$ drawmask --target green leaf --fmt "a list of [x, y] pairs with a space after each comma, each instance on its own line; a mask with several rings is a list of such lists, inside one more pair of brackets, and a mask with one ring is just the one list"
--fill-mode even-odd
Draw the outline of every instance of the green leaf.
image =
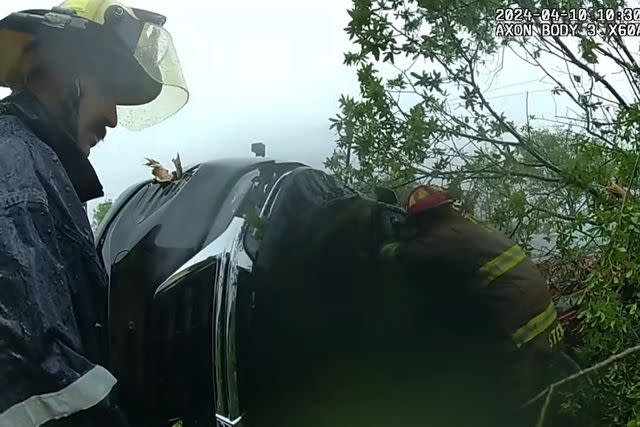
[[93, 214], [93, 218], [92, 227], [94, 231], [98, 229], [108, 212], [111, 208], [113, 204], [113, 200], [107, 199], [99, 204], [94, 208]]
[[247, 222], [250, 226], [254, 228], [257, 237], [260, 239], [264, 236], [266, 226], [266, 222], [261, 218], [259, 216], [256, 211], [252, 208], [248, 208], [245, 213], [245, 218]]
[[380, 58], [380, 51], [379, 47], [376, 46], [371, 49], [371, 52], [376, 61], [378, 61]]
[[580, 42], [580, 48], [582, 52], [582, 58], [590, 64], [594, 64], [598, 63], [598, 58], [594, 50], [600, 45], [592, 38], [582, 36]]
[[[518, 45], [519, 40], [494, 37], [496, 9], [507, 3], [483, 0], [470, 6], [468, 0], [375, 0], [352, 0], [353, 13], [346, 34], [355, 46], [345, 61], [356, 68], [359, 94], [341, 99], [333, 129], [338, 150], [352, 149], [348, 175], [344, 157], [327, 161], [327, 169], [340, 177], [348, 177], [351, 187], [369, 192], [373, 183], [388, 182], [396, 185], [416, 179], [397, 194], [425, 181], [461, 191], [465, 210], [507, 232], [515, 232], [513, 239], [527, 249], [534, 243], [547, 247], [553, 245], [555, 267], [544, 271], [557, 292], [570, 294], [578, 286], [587, 289], [576, 297], [580, 310], [577, 328], [581, 345], [570, 350], [579, 355], [579, 362], [587, 368], [636, 343], [640, 324], [640, 316], [620, 294], [621, 282], [631, 289], [633, 297], [640, 293], [635, 266], [640, 265], [640, 203], [626, 203], [620, 217], [622, 205], [601, 193], [613, 175], [621, 178], [640, 201], [640, 168], [636, 162], [640, 144], [640, 99], [631, 90], [621, 93], [629, 107], [622, 106], [603, 84], [619, 80], [615, 75], [636, 74], [632, 67], [605, 73], [588, 91], [574, 89], [583, 83], [584, 71], [573, 71], [564, 87], [552, 87], [554, 97], [579, 99], [584, 110], [549, 126], [534, 107], [525, 114], [538, 116], [525, 128], [518, 112], [509, 107], [510, 100], [492, 94], [481, 71], [493, 69], [493, 61], [501, 56], [501, 43]], [[621, 425], [634, 418], [639, 409], [633, 405], [640, 400], [640, 367], [633, 356], [626, 360], [620, 360], [593, 376], [594, 385], [588, 392], [603, 405], [601, 425]], [[529, 7], [566, 9], [586, 7], [618, 9], [623, 4], [616, 0], [587, 3], [574, 0], [562, 0], [547, 2], [525, 2]], [[555, 39], [526, 39], [526, 49], [548, 70], [553, 69], [553, 59], [543, 54], [547, 48], [559, 53], [563, 49]], [[577, 60], [589, 66], [598, 63], [600, 53], [596, 41], [585, 34], [578, 39]], [[588, 268], [581, 261], [594, 249], [598, 254]], [[481, 108], [477, 90], [486, 98], [491, 109]], [[505, 145], [476, 140], [478, 137], [505, 141]], [[545, 75], [544, 70], [533, 67], [531, 73]], [[631, 52], [637, 51], [637, 42], [630, 41]], [[383, 62], [374, 60], [375, 48]], [[624, 263], [626, 271], [617, 270]]]

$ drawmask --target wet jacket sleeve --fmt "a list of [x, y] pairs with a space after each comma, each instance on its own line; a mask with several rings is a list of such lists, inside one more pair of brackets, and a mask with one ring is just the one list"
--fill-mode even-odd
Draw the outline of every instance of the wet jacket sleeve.
[[82, 344], [74, 315], [71, 291], [57, 244], [56, 228], [48, 211], [47, 199], [44, 192], [36, 187], [19, 191], [7, 190], [0, 192], [0, 427], [33, 427], [43, 425], [49, 427], [111, 426], [118, 427], [126, 425], [111, 402], [111, 392], [117, 380], [104, 368], [94, 364], [83, 356]]
[[423, 283], [435, 293], [453, 294], [462, 292], [466, 293], [472, 290], [473, 283], [479, 264], [469, 251], [465, 249], [463, 239], [438, 233], [436, 236], [428, 238], [419, 238], [397, 243], [395, 247], [391, 247], [392, 258], [397, 265], [412, 276], [424, 278]]
[[391, 244], [391, 247], [383, 248], [383, 256], [390, 261], [409, 278], [409, 283], [413, 283], [415, 295], [420, 295], [425, 301], [423, 322], [431, 327], [443, 329], [442, 334], [446, 335], [452, 332], [451, 339], [457, 339], [471, 347], [488, 343], [502, 338], [493, 336], [495, 331], [500, 329], [495, 313], [482, 289], [478, 285], [478, 271], [482, 264], [474, 249], [474, 236], [469, 234], [474, 230], [461, 230], [447, 225], [431, 231], [428, 236], [424, 235]]

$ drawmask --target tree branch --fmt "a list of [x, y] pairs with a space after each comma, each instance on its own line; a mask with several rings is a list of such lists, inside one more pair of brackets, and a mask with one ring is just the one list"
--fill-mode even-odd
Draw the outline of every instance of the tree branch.
[[516, 147], [520, 146], [520, 143], [511, 141], [506, 141], [489, 138], [478, 136], [468, 134], [459, 132], [454, 132], [457, 136], [466, 138], [478, 141], [487, 142], [497, 145], [506, 146], [512, 146]]
[[606, 79], [598, 73], [588, 67], [575, 57], [573, 53], [562, 41], [559, 36], [553, 36], [553, 38], [557, 44], [561, 47], [563, 51], [571, 61], [572, 63], [586, 72], [593, 78], [598, 82], [601, 82], [617, 100], [621, 106], [627, 109], [628, 105], [624, 99]]
[[544, 396], [546, 396], [545, 401], [541, 409], [537, 424], [537, 427], [543, 427], [546, 417], [546, 416], [553, 392], [558, 388], [567, 384], [581, 377], [592, 373], [633, 354], [640, 352], [640, 345], [636, 345], [610, 357], [586, 369], [580, 371], [552, 384], [544, 390], [521, 406], [524, 408], [530, 406]]
[[[496, 172], [492, 175], [486, 176], [475, 176], [476, 178], [485, 179], [503, 179], [512, 176], [527, 178], [530, 178], [539, 181], [553, 183], [559, 183], [564, 182], [558, 178], [553, 178], [547, 177], [526, 173], [521, 172], [503, 171], [499, 171], [501, 172]], [[484, 171], [467, 171], [471, 174]]]

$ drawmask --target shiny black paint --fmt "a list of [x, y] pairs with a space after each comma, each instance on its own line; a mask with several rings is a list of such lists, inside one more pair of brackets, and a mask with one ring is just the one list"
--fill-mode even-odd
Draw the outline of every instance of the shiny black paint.
[[[302, 165], [295, 163], [280, 163], [268, 160], [243, 159], [208, 162], [188, 168], [183, 179], [175, 183], [165, 184], [150, 181], [132, 186], [113, 205], [96, 237], [98, 251], [102, 256], [109, 274], [109, 302], [110, 368], [119, 379], [121, 396], [126, 410], [139, 425], [157, 425], [155, 421], [165, 420], [183, 412], [188, 407], [194, 423], [213, 422], [216, 413], [231, 414], [239, 412], [238, 402], [220, 403], [219, 412], [209, 406], [214, 399], [212, 377], [202, 374], [219, 369], [229, 371], [230, 367], [217, 365], [211, 349], [230, 352], [235, 351], [225, 332], [214, 338], [211, 332], [212, 322], [218, 324], [218, 331], [227, 331], [233, 322], [232, 314], [237, 283], [228, 283], [228, 274], [238, 275], [235, 269], [237, 250], [231, 263], [229, 253], [185, 278], [184, 283], [154, 297], [157, 288], [187, 261], [222, 235], [236, 216], [242, 216], [247, 210], [260, 211], [273, 184], [284, 173]], [[224, 383], [226, 400], [231, 387], [238, 385]], [[177, 366], [190, 366], [186, 371]], [[236, 405], [233, 410], [223, 405]]]
[[[333, 306], [332, 298], [338, 298], [344, 318], [362, 291], [348, 285], [360, 280], [366, 285], [371, 280], [353, 270], [354, 263], [368, 265], [375, 260], [377, 247], [395, 234], [394, 222], [402, 222], [404, 215], [400, 208], [361, 198], [326, 174], [300, 164], [248, 159], [205, 163], [188, 169], [183, 180], [168, 185], [148, 181], [133, 186], [115, 202], [97, 236], [98, 247], [110, 274], [110, 328], [112, 361], [110, 368], [120, 380], [120, 390], [126, 411], [138, 426], [166, 426], [168, 420], [182, 419], [185, 426], [227, 427], [232, 426], [261, 426], [250, 414], [260, 406], [261, 392], [270, 393], [278, 375], [275, 371], [265, 375], [263, 357], [266, 351], [279, 358], [310, 344], [309, 339], [285, 339], [275, 353], [269, 349], [271, 339], [278, 337], [278, 331], [266, 325], [277, 325], [278, 308], [284, 313], [312, 295], [309, 291], [310, 281], [303, 279], [306, 267], [321, 268], [325, 273], [334, 272], [335, 290], [318, 300]], [[358, 222], [359, 230], [345, 230], [344, 243], [372, 251], [358, 256], [350, 247], [324, 247], [323, 251], [339, 249], [323, 260], [314, 256], [310, 241], [316, 239], [307, 218], [296, 213], [301, 208], [311, 216], [318, 206], [337, 200], [354, 206], [364, 220]], [[249, 212], [268, 220], [270, 232], [265, 242], [254, 223], [247, 220]], [[298, 270], [292, 274], [286, 263], [298, 260]], [[332, 228], [332, 218], [330, 209], [323, 223]], [[332, 339], [337, 343], [349, 334], [345, 330]], [[268, 380], [269, 384], [259, 384], [260, 379]], [[376, 277], [373, 269], [366, 277]], [[304, 264], [315, 257], [313, 265]], [[272, 366], [280, 364], [274, 358]]]

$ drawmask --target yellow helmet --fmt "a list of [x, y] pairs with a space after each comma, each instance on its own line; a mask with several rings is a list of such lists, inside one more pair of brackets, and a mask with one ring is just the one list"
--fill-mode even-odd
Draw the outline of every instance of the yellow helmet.
[[[92, 62], [95, 66], [96, 76], [114, 98], [118, 107], [119, 122], [130, 130], [140, 130], [158, 123], [178, 112], [188, 101], [189, 94], [170, 34], [163, 28], [166, 18], [156, 13], [126, 6], [114, 0], [66, 0], [61, 5], [50, 10], [29, 10], [13, 13], [0, 21], [0, 86], [13, 87], [22, 83], [29, 72], [40, 65], [50, 62], [59, 64], [65, 62]], [[30, 47], [39, 42], [46, 47], [35, 54], [30, 54]], [[42, 57], [44, 49], [46, 57]]]

